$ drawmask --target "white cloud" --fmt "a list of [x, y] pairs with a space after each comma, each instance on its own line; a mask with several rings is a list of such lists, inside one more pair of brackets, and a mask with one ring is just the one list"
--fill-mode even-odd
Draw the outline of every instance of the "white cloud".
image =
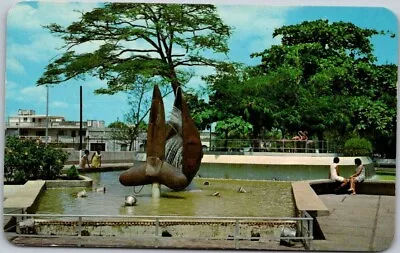
[[18, 84], [14, 82], [6, 80], [5, 83], [5, 99], [7, 100], [15, 98], [18, 87]]
[[89, 77], [84, 81], [85, 85], [86, 86], [93, 90], [101, 88], [107, 88], [107, 86], [106, 81], [101, 80], [97, 78]]
[[10, 71], [11, 71], [17, 74], [21, 74], [25, 73], [25, 69], [23, 65], [15, 58], [9, 57], [7, 57], [6, 62], [7, 70]]
[[59, 101], [54, 101], [50, 103], [50, 107], [64, 108], [68, 108], [69, 106], [67, 103]]
[[16, 100], [27, 102], [40, 103], [46, 102], [46, 87], [44, 86], [29, 86], [20, 90], [19, 94], [16, 96]]
[[[8, 36], [15, 39], [9, 40], [7, 44], [7, 66], [9, 70], [20, 74], [23, 69], [23, 66], [30, 62], [36, 63], [41, 62], [48, 62], [53, 57], [63, 52], [58, 50], [63, 45], [62, 40], [41, 26], [56, 23], [62, 25], [67, 25], [79, 19], [80, 14], [72, 10], [80, 10], [85, 11], [90, 10], [98, 4], [96, 3], [80, 3], [76, 2], [72, 3], [64, 2], [53, 3], [47, 2], [37, 2], [35, 6], [30, 3], [25, 2], [15, 5], [9, 12], [7, 21], [8, 31]], [[99, 45], [84, 45], [78, 50], [91, 50]], [[22, 38], [20, 33], [24, 33]], [[18, 43], [15, 41], [18, 37]]]
[[36, 6], [26, 2], [22, 2], [14, 6], [9, 12], [8, 16], [7, 25], [13, 28], [18, 28], [26, 30], [39, 30], [43, 29], [41, 25], [47, 25], [51, 23], [56, 23], [62, 25], [67, 25], [79, 18], [81, 14], [79, 12], [75, 12], [74, 10], [85, 11], [90, 10], [99, 4], [95, 3], [63, 2], [37, 2]]
[[280, 38], [273, 38], [272, 36], [274, 29], [284, 25], [286, 17], [293, 7], [277, 7], [261, 5], [237, 5], [233, 6], [218, 6], [218, 13], [225, 23], [233, 28], [233, 32], [230, 41], [247, 45], [245, 50], [251, 52], [256, 52], [271, 46], [271, 45], [280, 43]]
[[25, 63], [26, 61], [35, 62], [40, 62], [44, 60], [48, 60], [59, 52], [55, 49], [61, 46], [61, 40], [49, 34], [36, 34], [26, 39], [26, 43], [8, 43], [7, 47], [8, 59], [15, 62], [19, 62], [19, 64]]

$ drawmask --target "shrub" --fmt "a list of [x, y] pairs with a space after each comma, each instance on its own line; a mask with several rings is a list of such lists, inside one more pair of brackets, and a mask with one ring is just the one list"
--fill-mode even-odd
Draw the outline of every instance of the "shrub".
[[343, 151], [345, 156], [370, 156], [372, 153], [372, 146], [371, 142], [364, 138], [355, 137], [350, 139], [345, 142], [344, 149]]
[[16, 183], [23, 183], [28, 180], [45, 179], [54, 179], [60, 174], [64, 164], [68, 158], [68, 153], [62, 150], [53, 148], [42, 143], [37, 142], [36, 140], [26, 139], [20, 139], [17, 137], [8, 137], [6, 143], [4, 161], [4, 176], [5, 182]]
[[67, 178], [70, 179], [78, 179], [79, 177], [79, 173], [76, 167], [74, 166], [76, 165], [73, 165], [68, 169], [67, 174]]

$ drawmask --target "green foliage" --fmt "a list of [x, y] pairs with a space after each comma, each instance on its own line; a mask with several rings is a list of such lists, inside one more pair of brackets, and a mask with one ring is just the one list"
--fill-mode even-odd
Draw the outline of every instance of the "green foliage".
[[6, 143], [4, 161], [4, 177], [6, 182], [19, 183], [23, 183], [28, 180], [45, 179], [55, 179], [60, 174], [64, 164], [68, 158], [68, 153], [62, 150], [53, 148], [46, 145], [30, 139], [23, 140], [16, 137], [8, 137]]
[[[201, 54], [211, 52], [224, 54], [228, 52], [227, 41], [230, 35], [230, 28], [222, 22], [217, 13], [216, 7], [212, 5], [186, 4], [136, 3], [105, 3], [102, 7], [96, 8], [81, 15], [80, 19], [66, 27], [56, 24], [51, 24], [45, 27], [52, 33], [61, 38], [67, 51], [50, 63], [41, 78], [37, 81], [38, 85], [60, 83], [75, 78], [84, 78], [87, 74], [107, 81], [107, 89], [98, 89], [97, 93], [113, 94], [119, 91], [127, 90], [132, 83], [136, 83], [138, 76], [157, 77], [171, 83], [174, 90], [183, 83], [181, 78], [185, 79], [185, 72], [181, 69], [196, 66], [215, 66], [219, 61], [215, 59], [205, 57]], [[85, 43], [99, 41], [104, 43], [92, 52], [78, 53], [74, 49]]]
[[343, 151], [345, 156], [371, 156], [372, 154], [372, 146], [371, 142], [364, 138], [355, 137], [350, 139], [345, 142], [344, 149]]
[[394, 153], [396, 135], [397, 79], [397, 68], [396, 64], [377, 65], [371, 40], [375, 36], [394, 36], [389, 32], [357, 27], [353, 24], [344, 22], [330, 22], [326, 20], [316, 20], [282, 27], [274, 30], [274, 36], [281, 36], [282, 44], [272, 46], [259, 53], [255, 53], [251, 57], [261, 57], [260, 66], [246, 68], [237, 64], [226, 64], [217, 69], [217, 73], [206, 79], [210, 85], [209, 104], [213, 109], [219, 121], [227, 117], [239, 117], [253, 126], [251, 138], [260, 138], [273, 128], [282, 130], [282, 138], [289, 138], [301, 130], [307, 130], [311, 139], [333, 141], [342, 146], [347, 138], [356, 135], [363, 137], [368, 136], [380, 153]]
[[248, 138], [250, 133], [252, 129], [252, 125], [244, 121], [242, 118], [238, 117], [231, 117], [233, 118], [228, 118], [222, 121], [219, 121], [216, 126], [215, 129], [216, 134], [223, 139], [233, 139]]
[[67, 178], [70, 179], [78, 179], [79, 177], [79, 173], [75, 165], [72, 165], [67, 171]]

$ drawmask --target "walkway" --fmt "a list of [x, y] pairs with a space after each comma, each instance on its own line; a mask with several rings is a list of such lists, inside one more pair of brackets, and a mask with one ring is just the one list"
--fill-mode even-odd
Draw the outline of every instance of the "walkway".
[[388, 249], [391, 245], [394, 235], [396, 223], [395, 216], [396, 196], [370, 195], [338, 195], [329, 194], [325, 195], [318, 195], [329, 209], [331, 215], [327, 216], [316, 217], [318, 222], [326, 240], [313, 240], [312, 250], [323, 251], [380, 251]]

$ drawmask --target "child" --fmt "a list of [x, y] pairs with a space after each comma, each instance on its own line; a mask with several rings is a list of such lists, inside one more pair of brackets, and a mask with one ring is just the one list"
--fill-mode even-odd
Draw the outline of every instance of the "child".
[[80, 160], [79, 167], [83, 169], [86, 167], [86, 163], [89, 169], [91, 167], [89, 161], [88, 156], [89, 158], [89, 150], [85, 150], [84, 153], [84, 155], [82, 156]]

